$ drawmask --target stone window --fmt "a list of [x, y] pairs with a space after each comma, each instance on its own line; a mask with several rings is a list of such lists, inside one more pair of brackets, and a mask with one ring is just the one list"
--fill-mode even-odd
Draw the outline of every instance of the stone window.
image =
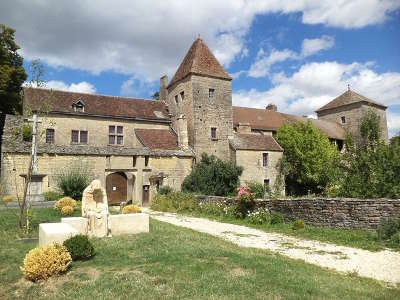
[[268, 153], [263, 153], [263, 167], [267, 167], [268, 165]]
[[50, 144], [54, 144], [55, 132], [55, 130], [53, 129], [46, 129], [46, 143]]
[[214, 96], [215, 89], [210, 88], [209, 91], [209, 98], [213, 98]]
[[217, 128], [213, 127], [211, 129], [211, 139], [217, 139]]
[[149, 163], [149, 156], [145, 156], [145, 167], [147, 167]]
[[345, 116], [342, 116], [341, 119], [341, 123], [344, 124], [346, 123], [346, 119]]
[[178, 95], [175, 95], [175, 102], [177, 106], [179, 102], [178, 99]]
[[111, 125], [109, 127], [109, 144], [112, 145], [123, 145], [123, 126], [119, 126]]
[[72, 130], [71, 133], [71, 143], [74, 144], [87, 144], [88, 142], [88, 131], [83, 130], [83, 131], [76, 130]]
[[135, 157], [134, 155], [132, 158], [132, 167], [136, 167], [137, 159], [136, 155]]
[[184, 92], [183, 90], [180, 94], [181, 102], [185, 101], [184, 100], [184, 96], [185, 98], [184, 93]]
[[264, 179], [264, 191], [268, 192], [270, 188], [270, 180], [268, 179]]
[[71, 133], [71, 143], [76, 144], [80, 143], [79, 142], [79, 131], [77, 130], [72, 130]]

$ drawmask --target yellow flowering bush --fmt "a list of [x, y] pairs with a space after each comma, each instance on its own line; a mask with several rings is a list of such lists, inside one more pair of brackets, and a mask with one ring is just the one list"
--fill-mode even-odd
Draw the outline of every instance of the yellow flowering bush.
[[23, 266], [20, 268], [23, 273], [25, 278], [34, 282], [38, 280], [46, 279], [54, 275], [61, 274], [67, 270], [72, 260], [70, 254], [65, 247], [59, 244], [55, 243], [56, 244], [39, 247], [33, 249], [28, 252], [24, 259]]
[[124, 207], [123, 206], [122, 213], [123, 214], [128, 214], [141, 213], [141, 209], [138, 206], [134, 205], [128, 205]]
[[70, 197], [64, 197], [60, 199], [55, 203], [55, 208], [60, 211], [62, 211], [62, 208], [66, 206], [71, 206], [69, 207], [75, 208], [76, 204], [76, 200], [75, 200]]
[[9, 203], [10, 202], [14, 201], [15, 199], [15, 197], [11, 195], [7, 195], [3, 197], [2, 200], [5, 205]]
[[73, 215], [74, 211], [74, 208], [71, 206], [64, 206], [63, 208], [62, 206], [61, 213], [64, 216], [69, 216]]

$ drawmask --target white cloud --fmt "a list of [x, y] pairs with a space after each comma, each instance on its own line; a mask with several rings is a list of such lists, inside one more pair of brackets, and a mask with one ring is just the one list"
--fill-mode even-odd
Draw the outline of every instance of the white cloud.
[[321, 38], [313, 39], [304, 39], [302, 43], [302, 47], [301, 54], [302, 57], [306, 57], [314, 54], [320, 51], [332, 48], [334, 45], [334, 38], [330, 36], [322, 36]]
[[396, 108], [400, 110], [400, 73], [392, 72], [378, 73], [373, 70], [371, 63], [362, 64], [357, 62], [350, 64], [342, 64], [335, 62], [327, 62], [315, 63], [306, 63], [298, 70], [290, 76], [283, 73], [273, 74], [272, 79], [273, 86], [270, 90], [260, 91], [253, 89], [246, 91], [244, 90], [233, 93], [233, 103], [236, 105], [262, 108], [269, 103], [277, 104], [279, 111], [300, 115], [313, 115], [315, 110], [324, 105], [345, 91], [349, 82], [352, 89], [369, 98], [383, 104], [390, 106], [388, 113], [388, 124], [391, 135], [399, 126], [400, 120], [399, 114], [391, 111]]
[[120, 90], [120, 94], [123, 96], [136, 97], [140, 97], [148, 99], [158, 90], [153, 82], [149, 82], [145, 80], [134, 77], [132, 77], [122, 83]]
[[334, 37], [324, 35], [320, 38], [312, 39], [304, 39], [302, 43], [302, 48], [300, 54], [288, 49], [280, 50], [272, 49], [268, 55], [266, 55], [265, 50], [261, 48], [258, 52], [254, 62], [251, 66], [248, 72], [248, 76], [256, 78], [263, 77], [267, 75], [272, 65], [281, 62], [288, 60], [299, 60], [304, 58], [315, 54], [323, 50], [326, 50], [333, 47], [334, 43]]
[[95, 86], [88, 82], [84, 81], [77, 83], [72, 83], [69, 85], [62, 81], [51, 80], [46, 83], [45, 88], [74, 92], [89, 93], [93, 93], [97, 92]]
[[263, 0], [257, 1], [235, 0], [223, 0], [219, 1], [209, 0], [187, 2], [168, 0], [129, 1], [115, 0], [111, 3], [107, 0], [87, 1], [72, 0], [66, 1], [34, 0], [30, 1], [16, 0], [2, 0], [0, 4], [0, 18], [2, 22], [16, 29], [16, 38], [22, 49], [22, 53], [26, 59], [40, 58], [45, 62], [53, 66], [59, 66], [89, 71], [96, 74], [105, 71], [113, 71], [151, 80], [156, 80], [164, 73], [172, 75], [192, 41], [200, 33], [221, 62], [227, 67], [236, 58], [247, 54], [245, 38], [256, 15], [272, 13], [285, 14], [300, 13], [302, 22], [308, 24], [317, 24], [345, 28], [358, 28], [384, 22], [390, 13], [400, 7], [400, 2], [395, 0], [359, 0], [351, 1], [343, 0], [337, 1], [325, 0]]
[[400, 113], [396, 113], [392, 112], [389, 111], [387, 114], [388, 127], [389, 131], [389, 137], [400, 134]]

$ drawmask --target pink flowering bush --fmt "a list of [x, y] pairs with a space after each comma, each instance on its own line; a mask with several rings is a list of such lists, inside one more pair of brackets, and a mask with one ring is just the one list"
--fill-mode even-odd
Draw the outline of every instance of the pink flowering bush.
[[255, 203], [254, 199], [254, 195], [247, 190], [246, 187], [239, 187], [237, 190], [236, 204], [235, 213], [236, 217], [240, 218], [244, 218], [254, 209]]

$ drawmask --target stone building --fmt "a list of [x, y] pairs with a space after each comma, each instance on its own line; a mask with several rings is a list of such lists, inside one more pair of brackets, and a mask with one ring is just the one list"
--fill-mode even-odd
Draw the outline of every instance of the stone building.
[[[55, 189], [57, 176], [64, 170], [76, 165], [83, 166], [104, 183], [111, 204], [129, 200], [144, 205], [148, 204], [160, 186], [168, 185], [179, 191], [183, 180], [204, 152], [244, 167], [240, 180], [243, 185], [247, 181], [256, 181], [267, 186], [276, 186], [277, 165], [284, 151], [273, 137], [281, 125], [286, 123], [310, 121], [323, 132], [341, 149], [347, 129], [357, 136], [357, 126], [366, 108], [375, 109], [381, 117], [383, 136], [387, 138], [386, 107], [349, 90], [317, 111], [318, 120], [278, 112], [276, 105], [270, 104], [263, 109], [232, 106], [232, 80], [203, 41], [198, 37], [190, 48], [170, 82], [166, 75], [160, 78], [160, 100], [147, 100], [28, 88], [24, 89], [24, 111], [40, 111], [39, 132], [43, 133], [38, 142], [38, 172], [45, 174], [43, 191]], [[20, 175], [26, 172], [29, 163], [30, 143], [24, 142], [18, 129], [28, 122], [28, 118], [7, 115], [4, 128], [2, 152], [2, 175], [10, 194], [22, 193], [23, 179]], [[282, 182], [278, 181], [279, 186], [284, 193]]]

